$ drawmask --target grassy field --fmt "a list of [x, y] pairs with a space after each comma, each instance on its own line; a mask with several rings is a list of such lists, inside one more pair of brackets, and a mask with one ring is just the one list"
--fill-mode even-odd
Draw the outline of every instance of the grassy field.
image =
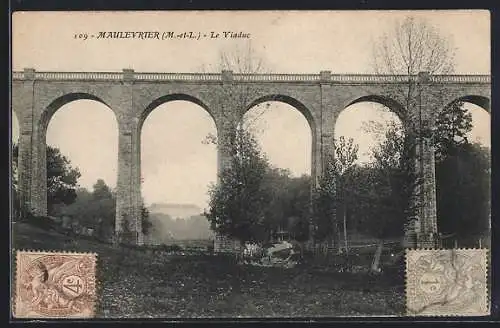
[[184, 256], [161, 253], [154, 254], [134, 249], [117, 248], [90, 240], [70, 238], [55, 232], [50, 232], [17, 222], [13, 229], [13, 249], [26, 249], [61, 250], [98, 253], [98, 269], [99, 293], [98, 316], [126, 318], [141, 317], [181, 318], [234, 317], [291, 317], [373, 315], [399, 315], [404, 309], [404, 290], [402, 284], [397, 282], [389, 275], [371, 276], [364, 273], [359, 274], [330, 272], [306, 265], [290, 269], [271, 268], [236, 265], [231, 257], [205, 254]]

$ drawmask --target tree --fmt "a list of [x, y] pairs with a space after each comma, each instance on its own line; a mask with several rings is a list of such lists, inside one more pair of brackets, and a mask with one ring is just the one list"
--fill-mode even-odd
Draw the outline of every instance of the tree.
[[[470, 144], [467, 138], [467, 133], [472, 129], [472, 120], [471, 115], [459, 100], [451, 104], [438, 114], [433, 141], [436, 152], [436, 175], [438, 230], [444, 234], [453, 234], [457, 239], [465, 240], [467, 233], [476, 234], [484, 232], [489, 218], [489, 176], [490, 164], [488, 150], [483, 148], [478, 145]], [[390, 124], [388, 131], [385, 125], [370, 121], [364, 128], [370, 132], [375, 132], [376, 139], [383, 143], [374, 151], [374, 156], [381, 167], [396, 167], [403, 165], [408, 165], [392, 173], [392, 180], [400, 182], [399, 188], [407, 187], [401, 192], [397, 192], [396, 196], [406, 195], [395, 203], [408, 208], [406, 216], [415, 212], [415, 204], [409, 201], [411, 197], [411, 188], [417, 186], [419, 177], [411, 170], [410, 161], [399, 161], [405, 148], [402, 144], [409, 139], [402, 137], [402, 127], [395, 124]], [[373, 223], [377, 226], [373, 230], [368, 223], [369, 231], [375, 232], [382, 226], [378, 223]], [[399, 224], [388, 224], [396, 228]], [[473, 204], [468, 203], [473, 198]]]
[[438, 113], [436, 124], [436, 128], [434, 136], [434, 143], [436, 152], [435, 155], [438, 163], [445, 160], [448, 155], [454, 156], [455, 150], [459, 149], [461, 146], [468, 143], [467, 134], [472, 128], [472, 115], [464, 106], [463, 101], [455, 101]]
[[[389, 94], [401, 103], [404, 108], [392, 108], [402, 120], [405, 127], [406, 137], [413, 141], [415, 133], [420, 134], [427, 127], [419, 126], [422, 122], [422, 114], [417, 106], [418, 82], [417, 75], [422, 72], [430, 74], [449, 74], [453, 72], [455, 53], [449, 38], [444, 36], [434, 27], [424, 20], [409, 16], [401, 20], [396, 21], [392, 29], [380, 37], [373, 45], [372, 57], [373, 67], [376, 74], [406, 75], [407, 84], [398, 83], [392, 88], [388, 89]], [[414, 147], [414, 143], [406, 142], [407, 146]]]
[[[354, 140], [351, 138], [347, 141], [344, 136], [341, 136], [339, 140], [335, 142], [335, 163], [336, 169], [335, 169], [337, 184], [337, 204], [340, 205], [337, 209], [337, 213], [341, 212], [342, 218], [344, 235], [344, 239], [346, 251], [348, 251], [347, 236], [347, 207], [349, 202], [347, 189], [350, 184], [349, 174], [347, 174], [353, 167], [358, 157], [359, 146], [354, 144]], [[340, 245], [339, 241], [337, 244]]]
[[98, 235], [103, 239], [107, 240], [114, 234], [116, 215], [116, 197], [109, 186], [102, 179], [98, 179], [93, 186], [91, 205], [92, 210], [90, 213], [94, 219], [96, 228], [98, 231]]
[[392, 108], [402, 120], [405, 128], [406, 136], [409, 140], [405, 142], [405, 146], [411, 149], [404, 151], [410, 153], [415, 147], [415, 136], [419, 136], [427, 127], [419, 125], [423, 123], [422, 114], [417, 106], [418, 82], [417, 75], [422, 72], [430, 74], [449, 74], [453, 72], [455, 53], [449, 38], [444, 36], [434, 27], [424, 20], [409, 16], [401, 20], [397, 20], [392, 29], [380, 37], [373, 45], [372, 57], [373, 67], [376, 74], [405, 75], [407, 80], [406, 84], [398, 83], [392, 88], [388, 88], [389, 94], [395, 99], [399, 101], [403, 108]]
[[216, 144], [223, 160], [220, 164], [218, 181], [216, 185], [210, 187], [210, 209], [206, 216], [214, 230], [225, 235], [239, 239], [242, 243], [248, 240], [264, 240], [269, 237], [264, 218], [264, 205], [270, 198], [263, 185], [264, 177], [268, 167], [267, 160], [263, 157], [259, 148], [252, 129], [256, 116], [244, 115], [259, 93], [258, 87], [251, 83], [231, 83], [230, 79], [225, 79], [229, 71], [238, 74], [253, 74], [262, 72], [263, 65], [249, 45], [245, 52], [238, 51], [224, 52], [220, 53], [219, 70], [223, 72], [224, 82], [218, 90], [212, 94], [213, 101], [218, 108], [219, 136], [209, 136], [208, 141]]
[[336, 215], [336, 195], [336, 183], [335, 179], [336, 175], [333, 155], [326, 163], [326, 165], [318, 182], [318, 186], [314, 189], [313, 200], [314, 226], [314, 239], [318, 241], [324, 241], [328, 238], [338, 238], [338, 227]]
[[[371, 170], [365, 171], [366, 186], [377, 191], [371, 193], [372, 198], [368, 198], [371, 205], [369, 211], [372, 215], [371, 219], [365, 214], [358, 213], [365, 211], [361, 205], [357, 213], [368, 220], [362, 225], [368, 232], [382, 241], [374, 257], [373, 269], [378, 270], [378, 261], [383, 239], [397, 236], [402, 233], [404, 222], [403, 218], [412, 216], [416, 211], [416, 205], [412, 200], [412, 196], [416, 187], [421, 183], [420, 178], [413, 168], [412, 164], [411, 155], [406, 152], [405, 143], [410, 141], [403, 134], [402, 127], [392, 123], [386, 132], [381, 144], [372, 151], [375, 162]], [[437, 122], [437, 127], [434, 139], [435, 146], [441, 159], [438, 163], [438, 189], [447, 189], [440, 182], [441, 161], [445, 161], [448, 168], [448, 173], [458, 174], [457, 170], [449, 170], [450, 160], [445, 159], [467, 145], [466, 133], [471, 129], [470, 114], [458, 103], [454, 103], [439, 115]], [[447, 197], [453, 193], [444, 194], [438, 191], [438, 213], [441, 221], [441, 206], [449, 207], [442, 197]], [[375, 124], [372, 127], [372, 132], [377, 129], [381, 127]], [[462, 209], [472, 217], [476, 216]], [[458, 190], [458, 186], [453, 186], [454, 190]], [[366, 174], [372, 175], [366, 178]], [[358, 200], [358, 204], [364, 203]]]
[[472, 117], [461, 101], [455, 101], [440, 112], [437, 118], [437, 128], [434, 137], [434, 143], [436, 151], [436, 186], [438, 225], [439, 231], [443, 234], [453, 235], [455, 240], [459, 240], [467, 246], [475, 246], [470, 242], [476, 242], [468, 237], [481, 234], [488, 230], [490, 217], [490, 201], [491, 157], [490, 150], [474, 143], [470, 143], [466, 134], [472, 130]]
[[76, 199], [74, 203], [61, 207], [57, 214], [62, 215], [70, 216], [81, 225], [95, 230], [96, 236], [102, 240], [108, 240], [114, 232], [116, 205], [116, 200], [115, 196], [109, 187], [102, 179], [98, 179], [94, 185], [92, 192], [84, 188], [80, 188], [76, 190]]
[[[223, 85], [212, 94], [212, 99], [214, 103], [218, 108], [219, 122], [223, 125], [218, 129], [225, 135], [221, 136], [208, 135], [206, 142], [216, 144], [218, 148], [223, 150], [229, 154], [232, 150], [232, 143], [235, 139], [238, 131], [251, 132], [256, 133], [254, 124], [259, 117], [263, 114], [263, 111], [256, 110], [251, 113], [246, 112], [260, 93], [261, 95], [261, 90], [258, 85], [251, 83], [232, 83], [232, 80], [224, 80]], [[228, 50], [224, 50], [219, 53], [219, 60], [216, 68], [206, 67], [201, 68], [202, 71], [213, 71], [222, 72], [224, 79], [228, 78], [227, 74], [242, 75], [262, 74], [266, 72], [264, 61], [256, 53], [249, 42], [245, 48], [235, 47]], [[254, 108], [261, 109], [266, 109], [269, 105], [255, 104]]]
[[396, 21], [392, 29], [382, 35], [379, 39], [373, 46], [373, 66], [377, 74], [393, 74], [414, 75], [420, 72], [427, 72], [430, 74], [447, 74], [452, 72], [454, 68], [454, 58], [455, 54], [449, 37], [442, 36], [442, 33], [423, 19], [408, 16], [403, 19]]
[[401, 237], [409, 221], [416, 214], [418, 204], [414, 199], [415, 191], [422, 182], [421, 177], [414, 167], [414, 155], [409, 144], [414, 142], [404, 134], [404, 127], [395, 121], [383, 124], [373, 121], [364, 126], [364, 130], [375, 134], [375, 140], [379, 143], [371, 149], [374, 162], [354, 170], [352, 179], [353, 193], [351, 197], [356, 203], [353, 213], [358, 228], [369, 235], [379, 239], [379, 244], [375, 252], [371, 270], [379, 271], [379, 262], [384, 240], [390, 238]]
[[263, 181], [263, 190], [270, 196], [269, 201], [264, 208], [267, 227], [270, 231], [277, 231], [282, 229], [286, 229], [287, 223], [287, 208], [290, 204], [290, 190], [291, 173], [287, 170], [271, 167], [269, 166], [266, 171]]
[[47, 205], [49, 214], [53, 213], [54, 206], [58, 204], [63, 204], [67, 205], [73, 203], [76, 198], [76, 189], [78, 185], [78, 179], [81, 175], [78, 169], [72, 167], [69, 159], [62, 154], [58, 148], [47, 146], [47, 187], [48, 197]]
[[97, 200], [102, 199], [112, 199], [113, 195], [111, 189], [105, 182], [103, 179], [98, 179], [94, 185], [93, 184], [93, 188], [92, 197]]
[[316, 231], [315, 238], [321, 241], [330, 238], [333, 240], [335, 247], [340, 247], [338, 211], [342, 213], [344, 228], [346, 224], [347, 199], [346, 187], [349, 186], [347, 173], [353, 166], [356, 160], [359, 147], [355, 145], [352, 138], [347, 140], [342, 135], [338, 140], [334, 140], [335, 156], [331, 156], [326, 162], [326, 166], [321, 177], [313, 198], [314, 206], [314, 212], [316, 220]]
[[84, 188], [78, 188], [76, 191], [76, 197], [75, 201], [71, 204], [60, 207], [57, 212], [55, 216], [70, 216], [80, 224], [89, 227], [96, 227], [96, 222], [95, 215], [98, 211], [97, 206], [91, 192]]
[[287, 228], [293, 239], [299, 242], [306, 242], [309, 238], [309, 220], [311, 213], [311, 179], [309, 175], [302, 175], [301, 177], [291, 178], [288, 183], [288, 200], [284, 203], [285, 209], [285, 215], [288, 219], [287, 222], [288, 226]]
[[[58, 148], [47, 146], [46, 154], [47, 164], [47, 205], [49, 215], [53, 215], [57, 210], [58, 205], [68, 205], [73, 203], [76, 198], [76, 190], [78, 186], [78, 180], [81, 175], [78, 169], [72, 166], [70, 160], [60, 152]], [[13, 144], [13, 167], [15, 167], [17, 172], [18, 150], [18, 144]]]
[[484, 233], [489, 229], [490, 211], [490, 201], [491, 157], [490, 150], [468, 140], [467, 135], [472, 129], [472, 116], [462, 101], [455, 101], [438, 113], [436, 122], [437, 128], [434, 134], [434, 144], [436, 151], [436, 189], [438, 224], [438, 229], [442, 235], [451, 235], [465, 246], [470, 247], [475, 246], [476, 240], [470, 238]]
[[405, 144], [408, 140], [400, 129], [392, 127], [386, 133], [386, 140], [378, 147], [373, 150], [375, 161], [373, 169], [373, 173], [375, 181], [375, 192], [379, 197], [374, 198], [372, 204], [376, 219], [370, 222], [367, 222], [367, 226], [372, 228], [372, 235], [376, 236], [380, 240], [372, 265], [372, 270], [379, 271], [379, 263], [384, 239], [392, 237], [398, 237], [402, 235], [407, 218], [412, 216], [416, 210], [413, 198], [414, 192], [417, 186], [421, 184], [420, 178], [413, 168], [413, 163], [409, 154], [405, 152]]
[[[439, 31], [424, 20], [409, 16], [401, 20], [397, 21], [392, 30], [382, 35], [373, 45], [372, 57], [373, 67], [376, 74], [406, 75], [407, 84], [399, 83], [388, 89], [388, 93], [401, 104], [403, 108], [393, 108], [404, 123], [407, 137], [412, 140], [421, 133], [426, 132], [427, 126], [422, 126], [423, 118], [417, 102], [419, 91], [417, 75], [421, 72], [431, 74], [449, 74], [453, 72], [455, 54], [449, 38], [442, 36]], [[416, 143], [407, 143], [410, 147], [414, 148]]]
[[310, 176], [306, 175], [299, 177], [293, 177], [289, 170], [272, 167], [268, 167], [263, 183], [263, 187], [267, 195], [270, 195], [270, 201], [264, 205], [265, 213], [265, 221], [270, 231], [286, 230], [293, 239], [300, 242], [308, 240], [308, 220], [310, 216]]
[[210, 197], [209, 210], [206, 215], [211, 224], [212, 229], [217, 232], [237, 239], [243, 244], [247, 241], [264, 241], [270, 238], [265, 219], [265, 206], [272, 197], [265, 189], [263, 182], [268, 165], [266, 161], [260, 153], [256, 140], [249, 132], [241, 130], [236, 137], [235, 147], [230, 159], [230, 165], [224, 168], [216, 185], [211, 186], [209, 191]]
[[[407, 222], [416, 217], [422, 200], [420, 196], [422, 191], [421, 185], [422, 177], [415, 164], [420, 160], [418, 146], [422, 137], [429, 138], [434, 132], [429, 116], [424, 116], [418, 103], [420, 89], [418, 75], [420, 72], [431, 74], [447, 74], [452, 73], [454, 66], [454, 50], [449, 38], [445, 36], [439, 31], [424, 20], [411, 17], [407, 17], [402, 20], [397, 21], [394, 25], [393, 29], [382, 35], [373, 45], [372, 59], [375, 73], [380, 74], [404, 75], [408, 83], [397, 83], [387, 89], [388, 95], [400, 103], [401, 107], [392, 108], [403, 122], [405, 134], [405, 138], [401, 152], [401, 159], [407, 162], [400, 166], [409, 176], [399, 179], [408, 183], [403, 189], [412, 188], [411, 205], [406, 212], [406, 218]], [[441, 91], [437, 90], [439, 96]]]
[[[426, 126], [419, 126], [422, 122], [422, 114], [417, 106], [418, 82], [417, 76], [421, 71], [430, 74], [449, 74], [453, 72], [455, 53], [449, 38], [444, 36], [434, 27], [424, 20], [409, 16], [401, 20], [396, 21], [392, 29], [380, 37], [373, 45], [372, 57], [373, 67], [376, 74], [405, 75], [407, 80], [406, 84], [397, 84], [392, 88], [388, 88], [388, 93], [402, 104], [403, 108], [392, 108], [402, 120], [405, 127], [406, 137], [410, 140], [415, 140], [415, 133], [419, 134], [425, 130]], [[415, 142], [406, 142], [406, 147], [415, 148]]]
[[[472, 119], [461, 101], [455, 101], [439, 112], [434, 129], [429, 122], [430, 117], [425, 117], [417, 105], [417, 98], [419, 90], [417, 74], [421, 72], [426, 72], [430, 74], [449, 74], [453, 72], [455, 54], [450, 39], [424, 20], [408, 17], [396, 23], [393, 30], [389, 33], [383, 35], [374, 45], [373, 58], [375, 73], [407, 75], [408, 83], [404, 85], [400, 84], [389, 92], [393, 97], [401, 102], [403, 106], [398, 113], [405, 123], [406, 140], [403, 150], [403, 157], [407, 157], [411, 161], [418, 160], [418, 152], [415, 152], [417, 137], [431, 137], [436, 151], [437, 191], [437, 200], [438, 222], [440, 229], [448, 225], [441, 220], [450, 220], [449, 205], [462, 198], [456, 193], [464, 195], [468, 193], [465, 188], [476, 188], [465, 182], [466, 178], [470, 174], [472, 158], [478, 158], [471, 154], [478, 151], [471, 148], [466, 136], [472, 127]], [[413, 183], [414, 191], [414, 202], [413, 211], [407, 211], [409, 217], [413, 217], [417, 214], [418, 196], [421, 183]], [[461, 214], [468, 213], [470, 221], [476, 219], [476, 214], [485, 212], [477, 208], [475, 214], [463, 208]], [[461, 184], [447, 176], [452, 172], [460, 176]], [[478, 164], [482, 168], [477, 168], [476, 174], [481, 177], [486, 167]], [[435, 90], [437, 96], [444, 96], [443, 91]], [[486, 197], [485, 193], [478, 190], [475, 196], [480, 195]], [[475, 204], [483, 204], [487, 199], [477, 200]], [[417, 180], [422, 178], [417, 174], [413, 174]], [[462, 178], [462, 172], [458, 171], [458, 167], [464, 170]], [[471, 226], [463, 222], [462, 227]], [[411, 183], [410, 179], [404, 179]], [[444, 190], [450, 190], [444, 194]]]
[[471, 247], [476, 246], [476, 240], [470, 239], [489, 231], [490, 211], [491, 206], [490, 201], [491, 155], [489, 149], [475, 143], [465, 143], [459, 146], [453, 147], [454, 151], [438, 162], [436, 167], [437, 175], [438, 226], [441, 233], [446, 234], [451, 234], [462, 243], [461, 247]]

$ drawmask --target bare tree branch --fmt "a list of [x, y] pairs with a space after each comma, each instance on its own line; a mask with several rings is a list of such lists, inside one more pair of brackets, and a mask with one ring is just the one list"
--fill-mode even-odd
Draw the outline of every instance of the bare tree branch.
[[[421, 71], [430, 74], [448, 74], [453, 73], [455, 53], [449, 36], [444, 35], [424, 19], [409, 16], [401, 20], [396, 21], [392, 30], [382, 35], [373, 45], [373, 68], [376, 74], [386, 74], [405, 75], [408, 83], [401, 83], [386, 91], [389, 96], [399, 101], [403, 107], [401, 115], [405, 129], [406, 135], [404, 140], [394, 125], [387, 131], [385, 127], [370, 123], [372, 132], [378, 133], [379, 138], [387, 139], [382, 146], [373, 150], [373, 154], [383, 167], [393, 167], [397, 164], [408, 176], [407, 187], [417, 194], [421, 192], [420, 187], [422, 180], [415, 171], [415, 165], [418, 161], [420, 156], [415, 150], [419, 141], [415, 137], [421, 135], [427, 129], [423, 126], [422, 113], [417, 103], [419, 92], [417, 76]], [[419, 205], [414, 203], [407, 212], [412, 212]], [[393, 155], [383, 157], [384, 153]], [[380, 133], [384, 129], [388, 134]]]
[[[220, 115], [219, 120], [219, 124], [225, 125], [218, 127], [226, 133], [233, 134], [233, 136], [225, 136], [227, 145], [222, 145], [220, 138], [216, 138], [209, 136], [206, 138], [205, 143], [215, 143], [220, 147], [231, 153], [232, 143], [237, 140], [236, 133], [250, 133], [254, 136], [259, 133], [256, 124], [269, 107], [269, 103], [260, 103], [254, 106], [252, 111], [246, 112], [253, 103], [262, 93], [261, 87], [257, 84], [247, 81], [239, 81], [235, 83], [231, 81], [223, 81], [222, 85], [217, 91], [212, 94], [212, 99], [218, 108], [217, 115]], [[250, 42], [242, 46], [225, 49], [220, 51], [217, 67], [217, 71], [222, 72], [230, 72], [234, 78], [241, 78], [248, 75], [268, 73], [265, 69], [265, 65], [263, 60], [252, 47]], [[203, 69], [211, 68], [205, 66]]]
[[382, 74], [393, 74], [414, 75], [420, 72], [427, 72], [431, 74], [451, 74], [454, 66], [454, 51], [451, 45], [450, 36], [444, 36], [426, 21], [409, 16], [402, 20], [396, 22], [393, 30], [388, 33], [383, 34], [374, 45], [373, 57], [375, 63], [374, 67], [375, 73]]

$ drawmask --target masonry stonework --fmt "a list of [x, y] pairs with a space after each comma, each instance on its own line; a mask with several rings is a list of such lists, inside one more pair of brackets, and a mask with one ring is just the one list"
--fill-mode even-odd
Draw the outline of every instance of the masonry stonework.
[[[259, 103], [270, 100], [288, 103], [302, 113], [309, 123], [312, 132], [311, 175], [316, 183], [321, 175], [328, 156], [334, 154], [335, 123], [342, 110], [352, 104], [362, 101], [375, 101], [386, 105], [398, 115], [406, 126], [416, 126], [432, 129], [437, 112], [456, 99], [462, 99], [478, 104], [489, 111], [490, 87], [490, 76], [426, 76], [419, 87], [415, 106], [422, 112], [423, 121], [415, 125], [415, 117], [407, 117], [401, 109], [404, 100], [395, 91], [407, 83], [404, 76], [350, 75], [334, 75], [325, 70], [318, 74], [256, 74], [240, 75], [227, 71], [222, 74], [137, 73], [128, 68], [121, 73], [100, 73], [80, 72], [76, 73], [42, 72], [27, 69], [23, 72], [14, 72], [12, 86], [12, 111], [17, 115], [20, 125], [19, 154], [19, 193], [23, 209], [41, 215], [47, 215], [46, 154], [46, 131], [52, 115], [63, 105], [76, 99], [92, 99], [107, 105], [114, 113], [118, 123], [119, 133], [116, 227], [117, 233], [123, 230], [123, 218], [129, 218], [132, 230], [136, 232], [135, 243], [143, 243], [140, 215], [142, 199], [140, 189], [141, 182], [140, 137], [143, 123], [149, 113], [162, 103], [174, 100], [184, 100], [191, 101], [206, 109], [215, 121], [219, 142], [223, 142], [228, 131], [224, 131], [223, 112], [232, 106], [216, 96], [229, 87], [234, 88], [245, 85], [252, 86], [252, 97], [248, 101], [247, 109]], [[434, 151], [431, 136], [424, 135], [419, 140], [417, 150], [420, 154], [418, 166], [424, 182], [420, 194], [420, 209], [412, 233], [416, 236], [418, 247], [434, 246], [437, 229]], [[218, 155], [218, 172], [229, 162], [228, 154], [219, 148]]]

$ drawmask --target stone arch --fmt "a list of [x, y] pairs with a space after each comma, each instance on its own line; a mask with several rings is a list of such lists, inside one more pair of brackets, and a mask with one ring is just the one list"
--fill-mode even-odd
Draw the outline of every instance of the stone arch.
[[149, 115], [158, 107], [163, 104], [168, 102], [175, 101], [187, 101], [195, 104], [203, 108], [210, 116], [215, 124], [216, 130], [217, 135], [219, 135], [219, 123], [211, 109], [202, 101], [198, 98], [194, 96], [184, 93], [171, 93], [159, 97], [150, 102], [140, 113], [138, 119], [138, 123], [136, 126], [137, 150], [137, 154], [139, 166], [139, 173], [141, 169], [140, 157], [141, 159], [141, 146], [142, 130], [144, 123]]
[[446, 104], [445, 108], [452, 104], [453, 102], [458, 101], [462, 101], [466, 102], [471, 103], [480, 107], [486, 111], [491, 114], [491, 107], [490, 100], [488, 97], [476, 95], [468, 95], [464, 96], [458, 97]]
[[[196, 111], [196, 117], [194, 117], [194, 122], [201, 117], [208, 119], [206, 114], [208, 114], [211, 120], [210, 125], [210, 133], [212, 133], [215, 127], [215, 133], [219, 133], [219, 127], [212, 111], [203, 101], [196, 97], [189, 94], [181, 93], [171, 93], [159, 97], [149, 102], [147, 106], [138, 114], [137, 135], [136, 143], [137, 151], [135, 155], [137, 156], [136, 161], [136, 166], [140, 176], [143, 177], [143, 173], [147, 175], [146, 171], [142, 171], [145, 166], [147, 160], [145, 161], [146, 157], [142, 157], [145, 154], [144, 149], [150, 143], [146, 133], [148, 129], [148, 123], [145, 122], [151, 114], [158, 108], [158, 113], [159, 112], [168, 108], [159, 108], [161, 106], [171, 102], [178, 101], [184, 102], [181, 106], [189, 106], [193, 109], [192, 114]], [[174, 114], [170, 109], [182, 110], [181, 108], [173, 106], [168, 110], [168, 116], [169, 117], [164, 117], [165, 121]], [[151, 189], [142, 189], [142, 186], [140, 189], [141, 194]], [[178, 175], [182, 177], [182, 175], [187, 170], [176, 171], [181, 173]], [[197, 160], [195, 165], [199, 165], [202, 161]], [[171, 136], [167, 140], [177, 140]], [[146, 177], [146, 185], [150, 181]], [[186, 130], [189, 135], [191, 130]], [[141, 177], [141, 185], [144, 182]], [[213, 164], [217, 164], [217, 161], [214, 161]], [[173, 192], [170, 188], [168, 192]], [[198, 114], [204, 114], [202, 116]], [[193, 105], [198, 105], [193, 107]]]
[[406, 131], [408, 124], [409, 124], [408, 119], [405, 114], [404, 107], [401, 103], [387, 96], [375, 94], [371, 94], [367, 95], [359, 96], [344, 103], [343, 107], [336, 116], [334, 124], [336, 124], [336, 121], [342, 112], [350, 106], [358, 103], [365, 102], [372, 102], [380, 104], [388, 108], [392, 112], [397, 115], [401, 122], [405, 131]]
[[149, 115], [154, 109], [163, 104], [172, 101], [178, 100], [191, 102], [203, 108], [211, 117], [215, 123], [218, 130], [218, 122], [215, 117], [211, 109], [202, 101], [198, 98], [194, 96], [188, 94], [182, 93], [174, 93], [172, 94], [168, 94], [157, 98], [148, 104], [144, 110], [140, 113], [138, 125], [138, 133], [140, 134], [143, 125], [145, 121]]
[[47, 199], [47, 182], [46, 178], [47, 173], [46, 156], [46, 152], [47, 144], [46, 137], [49, 124], [52, 118], [60, 108], [67, 104], [77, 100], [93, 100], [106, 106], [113, 114], [116, 124], [117, 129], [119, 129], [119, 123], [116, 113], [111, 106], [99, 97], [96, 96], [90, 93], [82, 92], [74, 92], [72, 93], [68, 93], [53, 100], [43, 110], [37, 122], [37, 143], [33, 146], [38, 163], [33, 168], [34, 175], [37, 175], [32, 184], [32, 192], [39, 194], [38, 206], [42, 207], [42, 213], [46, 214], [48, 206]]
[[[345, 102], [333, 121], [333, 140], [332, 149], [335, 149], [340, 138], [345, 137], [348, 141], [351, 137], [358, 148], [358, 156], [356, 163], [361, 165], [372, 162], [375, 159], [372, 152], [373, 147], [378, 148], [386, 139], [385, 133], [395, 126], [402, 136], [407, 136], [409, 127], [406, 124], [403, 107], [400, 103], [386, 96], [374, 95], [363, 95]], [[383, 135], [379, 135], [373, 131], [363, 131], [363, 126], [372, 120], [383, 127]]]
[[316, 157], [320, 154], [321, 150], [319, 146], [317, 146], [317, 139], [320, 135], [318, 129], [321, 122], [317, 122], [310, 108], [309, 108], [302, 102], [291, 96], [277, 93], [271, 93], [257, 98], [247, 105], [240, 118], [242, 122], [246, 114], [254, 107], [265, 102], [278, 102], [286, 104], [293, 107], [296, 110], [306, 119], [309, 129], [311, 138], [310, 159], [310, 171], [311, 177], [316, 176], [318, 170], [316, 166], [318, 161]]
[[312, 111], [306, 106], [301, 102], [293, 97], [285, 95], [279, 94], [270, 94], [268, 95], [262, 96], [254, 100], [246, 107], [242, 117], [253, 107], [260, 104], [264, 102], [273, 101], [285, 103], [293, 107], [299, 111], [306, 119], [310, 127], [313, 138], [314, 139], [316, 128], [316, 122], [313, 115]]
[[43, 111], [40, 117], [38, 126], [43, 134], [42, 136], [42, 140], [45, 140], [45, 134], [51, 119], [56, 112], [62, 107], [67, 104], [73, 101], [80, 100], [93, 100], [103, 104], [107, 106], [114, 114], [115, 119], [117, 119], [116, 114], [110, 105], [100, 98], [90, 93], [78, 92], [69, 93], [59, 97], [52, 101]]

